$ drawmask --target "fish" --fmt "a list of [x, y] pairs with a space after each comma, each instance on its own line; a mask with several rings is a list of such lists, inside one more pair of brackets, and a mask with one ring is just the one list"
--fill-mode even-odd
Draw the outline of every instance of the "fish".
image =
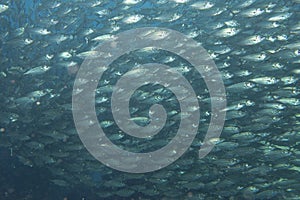
[[9, 9], [9, 6], [8, 6], [4, 4], [0, 4], [0, 13], [2, 13]]
[[141, 20], [144, 16], [139, 14], [130, 16], [127, 17], [122, 19], [123, 22], [127, 24], [131, 24], [136, 23]]
[[202, 1], [204, 2], [197, 2], [191, 5], [191, 7], [195, 8], [199, 10], [206, 10], [211, 8], [215, 5], [214, 4], [213, 2], [206, 1]]
[[24, 75], [32, 75], [36, 76], [34, 75], [39, 75], [43, 74], [52, 68], [50, 67], [52, 66], [43, 65], [45, 66], [41, 66], [33, 68], [25, 72]]
[[245, 45], [255, 45], [262, 42], [265, 38], [259, 35], [252, 35], [254, 36], [250, 36], [243, 40], [240, 44]]
[[278, 80], [274, 77], [258, 77], [256, 78], [250, 79], [250, 81], [260, 84], [266, 85], [270, 85], [275, 84], [279, 82], [279, 80]]
[[237, 34], [238, 34], [238, 33], [240, 30], [236, 28], [226, 28], [222, 29], [218, 31], [217, 31], [215, 35], [219, 37], [225, 37], [223, 38], [231, 37]]

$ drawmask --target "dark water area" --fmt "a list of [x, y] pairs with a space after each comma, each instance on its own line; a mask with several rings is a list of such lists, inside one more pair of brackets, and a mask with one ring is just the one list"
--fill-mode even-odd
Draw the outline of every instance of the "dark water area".
[[[197, 0], [125, 0], [121, 1], [99, 0], [59, 0], [53, 1], [39, 0], [17, 1], [1, 0], [0, 8], [0, 200], [144, 200], [161, 199], [166, 200], [231, 199], [300, 199], [300, 39], [300, 0], [251, 0], [245, 1]], [[194, 122], [190, 117], [195, 113], [200, 116], [199, 121], [184, 126], [184, 135], [171, 152], [172, 156], [182, 150], [181, 142], [190, 137], [191, 131], [197, 127], [195, 137], [184, 153], [176, 160], [170, 157], [165, 158], [162, 151], [160, 159], [152, 161], [153, 155], [149, 156], [149, 163], [139, 168], [139, 156], [126, 158], [105, 146], [115, 146], [120, 150], [143, 155], [164, 148], [175, 140], [182, 121]], [[135, 137], [127, 132], [115, 118], [115, 114], [122, 114], [120, 110], [128, 106], [130, 120], [126, 121], [129, 129], [133, 128], [135, 134], [142, 131], [133, 125], [144, 129], [164, 115], [154, 117], [159, 111], [151, 110], [156, 103], [163, 107], [166, 119], [158, 134], [150, 137]], [[194, 92], [196, 98], [191, 100], [188, 89], [179, 78], [162, 75], [162, 71], [150, 69], [138, 70], [141, 66], [150, 63], [158, 63], [169, 67], [168, 72], [178, 72]], [[124, 92], [138, 80], [144, 80], [144, 84], [136, 88], [127, 103], [122, 97], [123, 104], [114, 112], [114, 92]], [[102, 146], [98, 156], [112, 163], [99, 162], [92, 154], [82, 135]], [[143, 48], [133, 50], [118, 57], [107, 66], [103, 66], [106, 60], [122, 50], [130, 49], [144, 43], [141, 39], [149, 40], [153, 42]], [[139, 30], [150, 26], [154, 31], [141, 32], [128, 36], [126, 42], [133, 41], [124, 47], [117, 36], [129, 30]], [[90, 116], [88, 109], [90, 93], [74, 89], [76, 84], [92, 91], [96, 123]], [[88, 135], [90, 128], [99, 125], [111, 143], [105, 143], [101, 138]], [[141, 173], [127, 173], [133, 169], [142, 171], [154, 163], [162, 166], [169, 161], [174, 161], [160, 170]], [[199, 148], [213, 145], [212, 150], [203, 158], [199, 159]], [[219, 82], [218, 76], [222, 80], [216, 89], [218, 96], [213, 96], [208, 83]], [[185, 43], [180, 40], [165, 30], [172, 30], [185, 35]], [[224, 123], [212, 124], [213, 119], [226, 112]], [[153, 83], [146, 78], [159, 76], [162, 80], [173, 80], [166, 84], [157, 81]], [[226, 103], [226, 108], [213, 111], [214, 102]], [[215, 132], [207, 139], [206, 134], [211, 127], [221, 131], [220, 137]], [[126, 75], [132, 78], [118, 89], [117, 84]], [[95, 90], [91, 89], [99, 73], [103, 73]], [[200, 70], [191, 62], [191, 58], [201, 60]], [[188, 51], [202, 46], [206, 54]], [[77, 107], [83, 117], [78, 121], [74, 118]], [[74, 105], [74, 101], [78, 96], [84, 99], [79, 106]], [[165, 49], [151, 46], [158, 43], [169, 47]], [[92, 80], [77, 77], [81, 74], [93, 77]], [[127, 170], [121, 171], [112, 167], [120, 165]], [[96, 67], [84, 68], [86, 64], [91, 66], [96, 59]], [[109, 53], [98, 52], [100, 47], [105, 48]], [[208, 60], [216, 65], [212, 69]], [[210, 72], [215, 68], [220, 74]], [[200, 106], [192, 106], [195, 100]], [[181, 102], [188, 102], [185, 108]], [[224, 87], [225, 97], [221, 94]], [[208, 77], [202, 76], [205, 71]], [[169, 51], [176, 48], [177, 52]]]

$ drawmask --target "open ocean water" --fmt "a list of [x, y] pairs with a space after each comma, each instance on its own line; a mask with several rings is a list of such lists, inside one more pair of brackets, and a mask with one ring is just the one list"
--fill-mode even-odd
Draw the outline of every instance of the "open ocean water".
[[[148, 200], [246, 199], [300, 199], [300, 0], [294, 0], [156, 0], [13, 0], [0, 0], [0, 200]], [[105, 137], [96, 131], [92, 131], [95, 127], [104, 131]], [[197, 47], [202, 47], [204, 51], [194, 51]], [[127, 91], [131, 87], [136, 87], [131, 93]], [[153, 135], [142, 137], [150, 131]], [[178, 139], [179, 131], [182, 137]]]

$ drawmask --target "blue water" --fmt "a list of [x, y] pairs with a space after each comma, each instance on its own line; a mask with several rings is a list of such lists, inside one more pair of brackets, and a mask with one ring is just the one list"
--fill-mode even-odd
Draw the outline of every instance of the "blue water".
[[[299, 85], [300, 36], [299, 15], [300, 5], [298, 0], [283, 1], [257, 0], [248, 6], [242, 7], [243, 0], [226, 1], [216, 0], [209, 1], [214, 5], [207, 9], [197, 9], [191, 5], [201, 1], [190, 0], [183, 3], [172, 1], [140, 1], [135, 4], [126, 4], [122, 1], [105, 1], [93, 7], [94, 1], [81, 0], [73, 1], [52, 1], [40, 0], [12, 1], [4, 0], [0, 2], [9, 8], [0, 14], [0, 200], [52, 200], [140, 199], [300, 199], [299, 180], [299, 132], [300, 90]], [[142, 174], [131, 174], [112, 169], [95, 160], [84, 147], [75, 129], [72, 112], [72, 91], [77, 72], [84, 59], [76, 55], [80, 53], [92, 50], [103, 41], [93, 41], [97, 36], [109, 34], [115, 35], [124, 31], [143, 27], [158, 27], [171, 29], [187, 35], [195, 34], [193, 38], [206, 49], [221, 72], [227, 95], [227, 106], [242, 105], [242, 108], [228, 111], [221, 137], [214, 149], [208, 156], [202, 159], [198, 159], [198, 151], [210, 121], [210, 109], [211, 103], [203, 77], [195, 70], [184, 73], [199, 99], [201, 119], [198, 133], [192, 145], [180, 159], [165, 168], [158, 171]], [[174, 68], [181, 66], [194, 67], [186, 61], [173, 53], [159, 50], [148, 53], [141, 51], [132, 52], [118, 58], [104, 74], [99, 84], [114, 85], [120, 77], [138, 63], [143, 64], [152, 62], [163, 63], [171, 56], [175, 59], [166, 64]], [[163, 128], [160, 134], [151, 139], [136, 139], [124, 134], [116, 124], [104, 129], [110, 139], [118, 132], [122, 135], [112, 143], [123, 149], [134, 152], [147, 152], [157, 150], [171, 141], [179, 127], [179, 119], [170, 115], [166, 122], [175, 126]], [[96, 105], [98, 121], [113, 121], [113, 116], [110, 110], [111, 90], [103, 95], [108, 101]], [[167, 112], [175, 111], [180, 113], [180, 106], [171, 90], [167, 89], [160, 96], [165, 100], [161, 101]], [[138, 110], [132, 117], [149, 117], [151, 102], [132, 99], [129, 105]], [[253, 45], [241, 45], [242, 40], [254, 35], [259, 35], [265, 38], [261, 43]], [[226, 38], [217, 34], [225, 28], [234, 28], [240, 31], [235, 35]], [[46, 73], [26, 75], [29, 70], [43, 65], [51, 67]], [[262, 84], [254, 81], [259, 77], [273, 77], [279, 81], [275, 84]], [[246, 90], [232, 89], [233, 84], [249, 82], [254, 84], [253, 88]], [[148, 84], [138, 89], [150, 93], [155, 90], [161, 91], [162, 86]], [[247, 60], [246, 56], [265, 52], [266, 59], [259, 61]], [[264, 10], [263, 14], [253, 17], [245, 16], [245, 12], [255, 8]], [[144, 16], [135, 23], [125, 23], [124, 18], [138, 14]], [[291, 14], [288, 18], [275, 21], [269, 19], [279, 13]], [[42, 91], [46, 94], [32, 97], [34, 91]], [[276, 103], [285, 107], [282, 109], [269, 108]], [[243, 76], [238, 74], [246, 70], [251, 74]], [[295, 81], [286, 83], [284, 77], [289, 77]], [[61, 53], [69, 52], [71, 57], [63, 57]], [[49, 32], [49, 34], [39, 34], [40, 30]], [[278, 63], [282, 68], [271, 68]], [[285, 101], [294, 99], [294, 104]], [[222, 53], [225, 48], [231, 49], [227, 52]], [[296, 47], [286, 47], [294, 43]], [[237, 134], [250, 132], [242, 136]], [[267, 25], [275, 27], [267, 29]]]

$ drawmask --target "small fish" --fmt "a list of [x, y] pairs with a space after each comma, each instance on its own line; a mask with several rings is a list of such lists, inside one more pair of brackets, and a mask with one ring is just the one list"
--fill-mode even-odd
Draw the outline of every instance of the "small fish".
[[296, 106], [300, 105], [300, 100], [296, 98], [280, 98], [282, 99], [278, 99], [278, 101], [284, 104], [291, 105], [292, 106]]
[[101, 127], [106, 128], [107, 128], [113, 125], [115, 123], [112, 121], [107, 120], [105, 121], [100, 122]]
[[49, 66], [43, 65], [45, 66], [42, 66], [36, 67], [25, 72], [24, 75], [39, 75], [44, 73], [51, 69], [51, 67]]
[[91, 40], [93, 41], [111, 41], [117, 38], [116, 36], [108, 34], [104, 35], [101, 35], [96, 37]]
[[275, 84], [279, 82], [279, 80], [274, 77], [257, 77], [259, 78], [254, 78], [249, 80], [259, 84], [267, 85], [271, 85]]
[[104, 1], [99, 1], [99, 0], [95, 2], [90, 6], [92, 7], [96, 7], [102, 4], [103, 2]]
[[66, 59], [68, 59], [72, 57], [72, 54], [69, 52], [63, 52], [59, 54], [59, 57]]
[[295, 77], [291, 76], [286, 76], [288, 77], [282, 77], [281, 80], [285, 85], [288, 85], [296, 83], [299, 79]]
[[143, 125], [148, 124], [151, 120], [147, 117], [132, 117], [134, 118], [130, 118], [130, 120], [135, 122], [135, 123]]
[[256, 0], [247, 0], [243, 2], [238, 6], [238, 7], [242, 9], [243, 8], [249, 7], [249, 6], [253, 4]]
[[254, 54], [248, 55], [243, 57], [245, 60], [257, 62], [265, 60], [267, 57], [268, 56], [264, 53], [256, 53], [258, 54]]
[[248, 76], [252, 74], [252, 72], [248, 70], [243, 70], [235, 72], [235, 75], [241, 77], [243, 77]]
[[292, 49], [300, 49], [300, 42], [295, 42], [297, 43], [292, 43], [284, 46], [285, 48]]
[[0, 4], [0, 13], [4, 12], [5, 11], [10, 7], [4, 4]]
[[171, 1], [175, 1], [173, 2], [183, 4], [189, 2], [191, 0], [173, 0]]
[[165, 38], [170, 34], [166, 32], [168, 31], [151, 31], [153, 32], [146, 33], [143, 35], [141, 36], [144, 37], [149, 38], [153, 40], [161, 40]]
[[43, 90], [39, 90], [32, 92], [28, 94], [27, 93], [27, 97], [32, 98], [39, 98], [45, 96], [45, 95], [50, 93], [53, 89], [47, 89]]
[[246, 17], [250, 17], [249, 18], [258, 16], [264, 13], [265, 11], [260, 8], [253, 8], [249, 9], [245, 11], [242, 12], [241, 15]]
[[145, 16], [139, 14], [135, 15], [129, 16], [123, 19], [122, 21], [127, 24], [131, 24], [136, 23], [141, 20], [141, 19]]
[[235, 27], [239, 25], [239, 23], [235, 20], [232, 20], [224, 22], [227, 26], [231, 27]]
[[202, 1], [204, 2], [197, 2], [191, 5], [191, 7], [195, 8], [199, 10], [206, 10], [212, 8], [215, 4], [211, 2], [207, 1]]
[[134, 5], [142, 1], [143, 0], [124, 0], [123, 3], [123, 4], [130, 5]]
[[100, 53], [101, 52], [90, 50], [92, 51], [88, 51], [82, 52], [76, 55], [77, 57], [82, 58], [83, 58], [83, 59], [88, 57], [92, 58], [96, 58], [102, 56]]
[[28, 45], [33, 43], [34, 41], [32, 39], [28, 38], [27, 37], [24, 41], [24, 45]]
[[33, 30], [35, 34], [36, 33], [42, 35], [47, 35], [51, 34], [51, 31], [48, 30], [44, 28], [36, 28]]
[[275, 15], [274, 16], [269, 18], [268, 21], [276, 22], [285, 20], [289, 18], [292, 14], [293, 13], [283, 13]]
[[240, 82], [242, 83], [238, 83], [228, 86], [227, 89], [231, 92], [241, 92], [245, 90], [251, 89], [255, 87], [255, 84], [250, 82]]
[[237, 34], [240, 30], [236, 28], [225, 28], [223, 29], [222, 29], [216, 32], [216, 36], [221, 37], [228, 38], [226, 37], [231, 37]]
[[278, 103], [264, 103], [266, 104], [262, 104], [261, 107], [266, 108], [272, 108], [276, 109], [281, 110], [285, 109], [287, 107], [285, 105]]
[[[258, 23], [258, 25], [259, 27], [267, 29], [271, 29], [276, 28], [280, 26], [281, 25], [277, 22], [263, 21], [265, 22]], [[272, 36], [267, 37], [270, 38], [272, 38]]]
[[259, 43], [263, 41], [265, 38], [259, 35], [252, 35], [254, 36], [250, 36], [244, 39], [240, 44], [243, 45], [247, 45], [251, 46], [249, 45], [254, 45]]

